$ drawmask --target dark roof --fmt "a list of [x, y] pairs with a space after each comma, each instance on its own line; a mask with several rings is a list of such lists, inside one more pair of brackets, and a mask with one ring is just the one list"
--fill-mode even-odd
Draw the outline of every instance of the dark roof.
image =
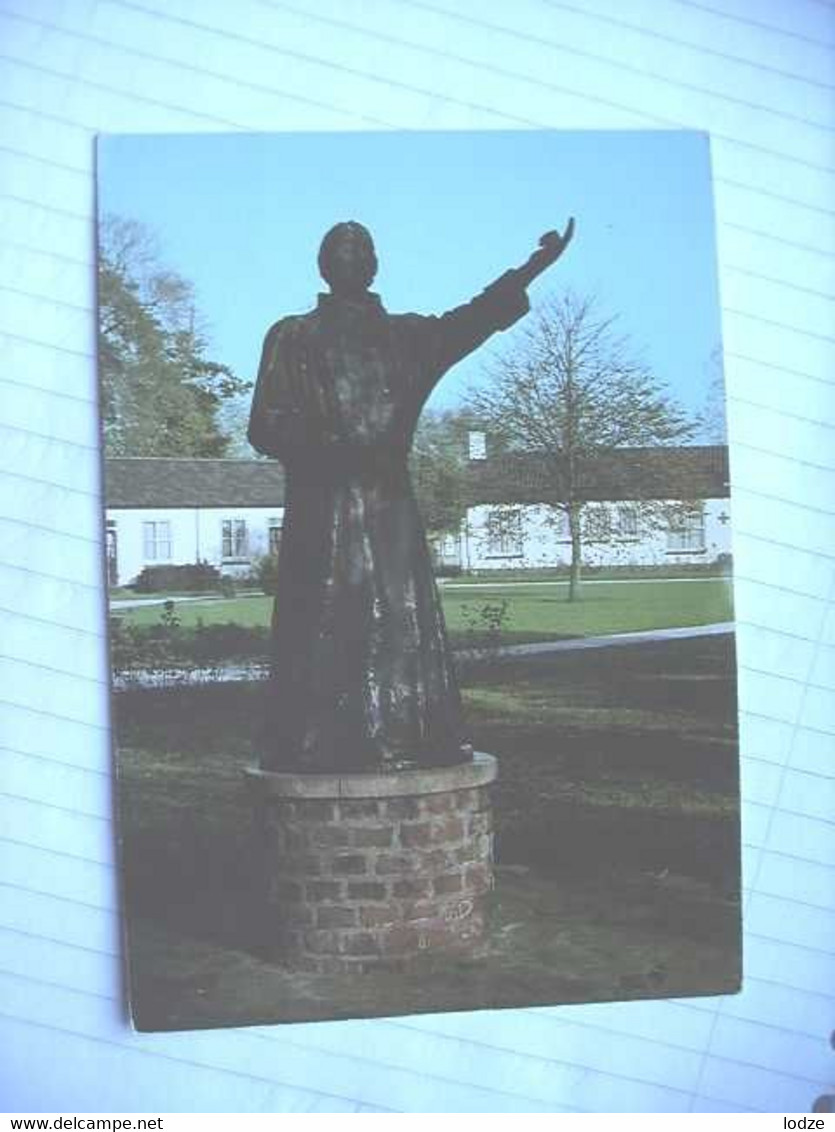
[[[105, 467], [105, 504], [112, 508], [239, 507], [276, 507], [284, 504], [284, 476], [282, 466], [273, 460], [174, 458], [108, 458]], [[727, 446], [620, 449], [589, 461], [582, 470], [585, 498], [604, 500], [654, 498], [679, 499], [728, 497], [729, 493]], [[556, 476], [554, 466], [542, 455], [504, 453], [467, 464], [467, 500], [470, 505], [482, 503], [538, 503], [551, 499]]]
[[235, 506], [242, 507], [282, 507], [284, 500], [284, 474], [280, 464], [272, 460], [175, 458], [110, 458], [105, 461], [105, 498], [107, 506], [113, 508], [158, 508]]
[[[723, 498], [729, 495], [728, 451], [726, 446], [695, 446], [672, 448], [623, 448], [587, 460], [579, 469], [584, 499], [598, 500]], [[470, 505], [488, 503], [540, 503], [554, 498], [554, 486], [559, 480], [560, 467], [559, 458], [553, 459], [537, 454], [518, 454], [502, 453], [468, 463], [468, 501]]]

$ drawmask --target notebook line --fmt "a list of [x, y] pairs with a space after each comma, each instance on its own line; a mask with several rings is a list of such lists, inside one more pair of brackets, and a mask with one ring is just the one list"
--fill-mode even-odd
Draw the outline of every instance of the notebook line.
[[[445, 50], [425, 46], [416, 42], [373, 31], [362, 26], [312, 13], [304, 13], [313, 20], [438, 59], [446, 59], [479, 71], [561, 93], [568, 89], [527, 73], [515, 71]], [[638, 75], [643, 79], [651, 78], [676, 88], [714, 97], [735, 105], [765, 113], [828, 133], [835, 133], [831, 126], [816, 123], [808, 118], [725, 94], [718, 96], [705, 88], [624, 63], [615, 61], [589, 51], [546, 40], [537, 40], [538, 44], [548, 50], [580, 58], [588, 58], [616, 70]], [[334, 65], [320, 57], [313, 57], [224, 28], [193, 21], [168, 11], [149, 8], [129, 0], [107, 0], [111, 6], [135, 11], [230, 40], [316, 64]], [[458, 19], [500, 32], [501, 27], [442, 9], [433, 9], [453, 20]], [[266, 3], [268, 8], [300, 14], [298, 10], [284, 4]], [[371, 77], [368, 72], [357, 72], [351, 69], [350, 73]], [[419, 9], [419, 4], [408, 4]]]
[[672, 0], [672, 2], [712, 14], [726, 20], [746, 26], [794, 39], [818, 48], [825, 46], [832, 46], [832, 44], [826, 45], [817, 40], [803, 34], [761, 21], [741, 16], [727, 12], [696, 0]]

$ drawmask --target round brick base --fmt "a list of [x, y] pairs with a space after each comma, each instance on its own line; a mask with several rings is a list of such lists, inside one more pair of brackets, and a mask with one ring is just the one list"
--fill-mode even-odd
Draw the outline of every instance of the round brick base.
[[484, 934], [486, 897], [492, 886], [492, 824], [488, 788], [498, 772], [494, 757], [477, 753], [471, 763], [446, 768], [378, 774], [308, 775], [251, 770], [246, 773], [256, 808], [258, 835], [266, 879], [265, 943], [294, 966], [325, 973], [400, 968], [427, 952], [470, 952]]

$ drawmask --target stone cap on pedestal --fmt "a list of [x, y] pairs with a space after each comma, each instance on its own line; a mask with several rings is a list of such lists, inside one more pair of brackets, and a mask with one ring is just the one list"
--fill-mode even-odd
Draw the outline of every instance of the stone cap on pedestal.
[[331, 799], [404, 797], [448, 792], [455, 790], [482, 787], [494, 781], [497, 776], [498, 766], [496, 757], [476, 751], [471, 762], [445, 767], [436, 767], [378, 773], [326, 774], [309, 774], [294, 772], [273, 772], [250, 767], [245, 772], [247, 779], [267, 794], [276, 798], [295, 799], [327, 798]]

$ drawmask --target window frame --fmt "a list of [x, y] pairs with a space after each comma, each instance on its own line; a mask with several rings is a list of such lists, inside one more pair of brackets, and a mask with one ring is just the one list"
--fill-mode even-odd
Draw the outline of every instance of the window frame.
[[[485, 558], [524, 558], [524, 532], [522, 507], [491, 507], [488, 512], [485, 527]], [[497, 530], [497, 525], [501, 525], [505, 529]]]
[[[142, 534], [143, 562], [148, 563], [170, 563], [173, 559], [173, 540], [170, 520], [142, 520]], [[162, 548], [166, 548], [164, 554]]]
[[683, 512], [681, 515], [671, 517], [666, 534], [667, 540], [667, 555], [701, 554], [706, 553], [707, 549], [705, 508], [701, 507]]
[[249, 527], [246, 519], [235, 517], [221, 519], [221, 559], [225, 563], [248, 561], [250, 556], [249, 549]]

